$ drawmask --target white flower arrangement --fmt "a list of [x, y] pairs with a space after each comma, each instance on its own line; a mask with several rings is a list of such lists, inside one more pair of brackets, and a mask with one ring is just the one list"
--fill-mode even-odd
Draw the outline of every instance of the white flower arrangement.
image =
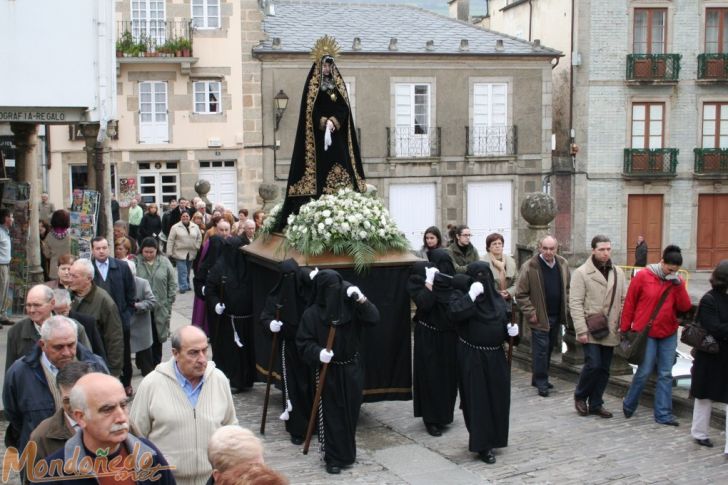
[[[357, 192], [349, 188], [340, 190], [334, 195], [325, 195], [302, 206], [297, 214], [291, 214], [287, 220], [287, 226], [284, 233], [287, 238], [286, 244], [305, 255], [318, 255], [330, 250], [333, 254], [347, 254], [353, 257], [355, 269], [360, 272], [373, 262], [376, 254], [391, 251], [405, 251], [409, 249], [409, 242], [399, 230], [380, 200], [374, 195]], [[278, 204], [271, 211], [264, 224], [263, 233], [270, 233], [275, 226], [282, 204]]]

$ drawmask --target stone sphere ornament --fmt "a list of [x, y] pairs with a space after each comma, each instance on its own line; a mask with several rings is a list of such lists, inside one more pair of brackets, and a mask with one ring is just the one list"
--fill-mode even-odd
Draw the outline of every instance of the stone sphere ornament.
[[541, 192], [534, 192], [526, 195], [521, 204], [520, 209], [521, 215], [532, 228], [539, 228], [548, 227], [549, 223], [554, 219], [557, 213], [557, 207], [555, 199], [548, 194]]
[[195, 183], [194, 188], [195, 192], [202, 198], [206, 198], [206, 196], [209, 192], [211, 187], [210, 186], [210, 182], [204, 179], [200, 179]]

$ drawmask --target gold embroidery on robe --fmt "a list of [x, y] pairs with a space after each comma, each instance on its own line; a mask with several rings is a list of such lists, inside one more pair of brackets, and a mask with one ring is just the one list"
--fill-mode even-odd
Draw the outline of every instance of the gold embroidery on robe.
[[339, 163], [335, 163], [332, 167], [327, 175], [324, 188], [322, 193], [329, 194], [333, 194], [342, 188], [353, 188], [352, 182], [348, 173]]

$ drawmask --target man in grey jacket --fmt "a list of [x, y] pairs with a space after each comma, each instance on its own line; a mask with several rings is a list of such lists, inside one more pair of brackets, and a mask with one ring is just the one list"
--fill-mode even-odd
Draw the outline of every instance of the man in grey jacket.
[[539, 253], [526, 262], [521, 269], [516, 286], [516, 300], [531, 330], [532, 362], [532, 385], [538, 388], [538, 394], [543, 397], [549, 397], [549, 391], [553, 386], [549, 383], [548, 374], [552, 350], [560, 341], [561, 325], [566, 323], [568, 306], [568, 292], [570, 276], [567, 260], [557, 255], [558, 243], [554, 237], [549, 235], [539, 241], [538, 249]]

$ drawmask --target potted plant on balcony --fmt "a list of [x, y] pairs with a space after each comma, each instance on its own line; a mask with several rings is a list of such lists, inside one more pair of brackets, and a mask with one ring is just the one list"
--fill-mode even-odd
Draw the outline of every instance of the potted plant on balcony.
[[116, 53], [117, 57], [127, 56], [131, 54], [132, 49], [135, 44], [131, 32], [125, 31], [119, 38], [116, 42]]
[[169, 39], [164, 42], [157, 50], [162, 57], [172, 57], [175, 55], [176, 47], [176, 43], [173, 39]]
[[190, 39], [184, 38], [180, 38], [177, 42], [178, 51], [181, 51], [182, 57], [191, 57], [192, 45]]

